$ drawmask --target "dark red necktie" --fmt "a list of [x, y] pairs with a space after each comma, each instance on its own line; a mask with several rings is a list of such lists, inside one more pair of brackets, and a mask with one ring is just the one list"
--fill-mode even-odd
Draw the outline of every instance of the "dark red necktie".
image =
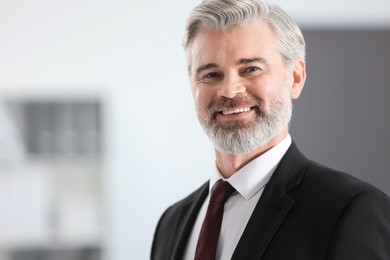
[[224, 204], [229, 197], [235, 190], [228, 182], [224, 181], [218, 181], [216, 184], [211, 196], [206, 215], [202, 225], [200, 233], [197, 244], [195, 255], [195, 260], [215, 260], [217, 244], [220, 232], [222, 220], [223, 216]]

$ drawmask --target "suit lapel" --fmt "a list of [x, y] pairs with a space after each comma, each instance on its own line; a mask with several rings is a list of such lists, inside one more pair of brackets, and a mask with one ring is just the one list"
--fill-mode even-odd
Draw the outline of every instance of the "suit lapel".
[[288, 196], [287, 192], [292, 189], [298, 186], [308, 163], [308, 161], [298, 150], [293, 142], [272, 176], [256, 206], [232, 257], [232, 260], [257, 260], [261, 258], [276, 232], [286, 216], [294, 205], [294, 200]]
[[193, 199], [190, 199], [187, 204], [182, 207], [178, 216], [178, 222], [176, 227], [175, 232], [174, 238], [177, 240], [173, 243], [171, 258], [169, 259], [176, 260], [183, 260], [184, 252], [190, 235], [200, 209], [209, 192], [209, 182], [205, 183], [199, 190], [194, 193]]

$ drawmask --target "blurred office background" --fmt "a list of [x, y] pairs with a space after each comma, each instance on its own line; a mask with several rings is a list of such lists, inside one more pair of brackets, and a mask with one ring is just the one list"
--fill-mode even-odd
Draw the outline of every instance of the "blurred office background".
[[[0, 0], [0, 260], [148, 260], [154, 229], [160, 215], [167, 206], [184, 196], [207, 180], [214, 160], [212, 148], [197, 122], [190, 93], [181, 41], [186, 16], [198, 0], [179, 1], [89, 0]], [[302, 26], [308, 45], [308, 80], [300, 100], [296, 101], [291, 129], [293, 138], [307, 156], [324, 164], [350, 173], [379, 187], [390, 195], [390, 178], [388, 164], [390, 157], [390, 102], [390, 2], [385, 0], [361, 1], [288, 1], [277, 0]]]

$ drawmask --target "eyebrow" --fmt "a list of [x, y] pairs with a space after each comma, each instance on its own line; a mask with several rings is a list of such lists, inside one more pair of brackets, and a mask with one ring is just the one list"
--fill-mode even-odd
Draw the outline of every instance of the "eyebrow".
[[266, 59], [258, 57], [253, 57], [255, 58], [244, 58], [239, 60], [238, 64], [241, 65], [252, 63], [260, 63], [266, 66], [269, 66], [269, 64], [266, 60]]

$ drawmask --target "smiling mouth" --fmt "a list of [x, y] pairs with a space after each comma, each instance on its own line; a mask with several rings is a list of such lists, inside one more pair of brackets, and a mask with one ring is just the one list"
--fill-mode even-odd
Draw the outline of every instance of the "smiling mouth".
[[231, 109], [227, 110], [221, 111], [219, 112], [223, 115], [230, 115], [237, 114], [241, 113], [248, 112], [253, 108], [250, 107], [245, 107], [241, 108]]

